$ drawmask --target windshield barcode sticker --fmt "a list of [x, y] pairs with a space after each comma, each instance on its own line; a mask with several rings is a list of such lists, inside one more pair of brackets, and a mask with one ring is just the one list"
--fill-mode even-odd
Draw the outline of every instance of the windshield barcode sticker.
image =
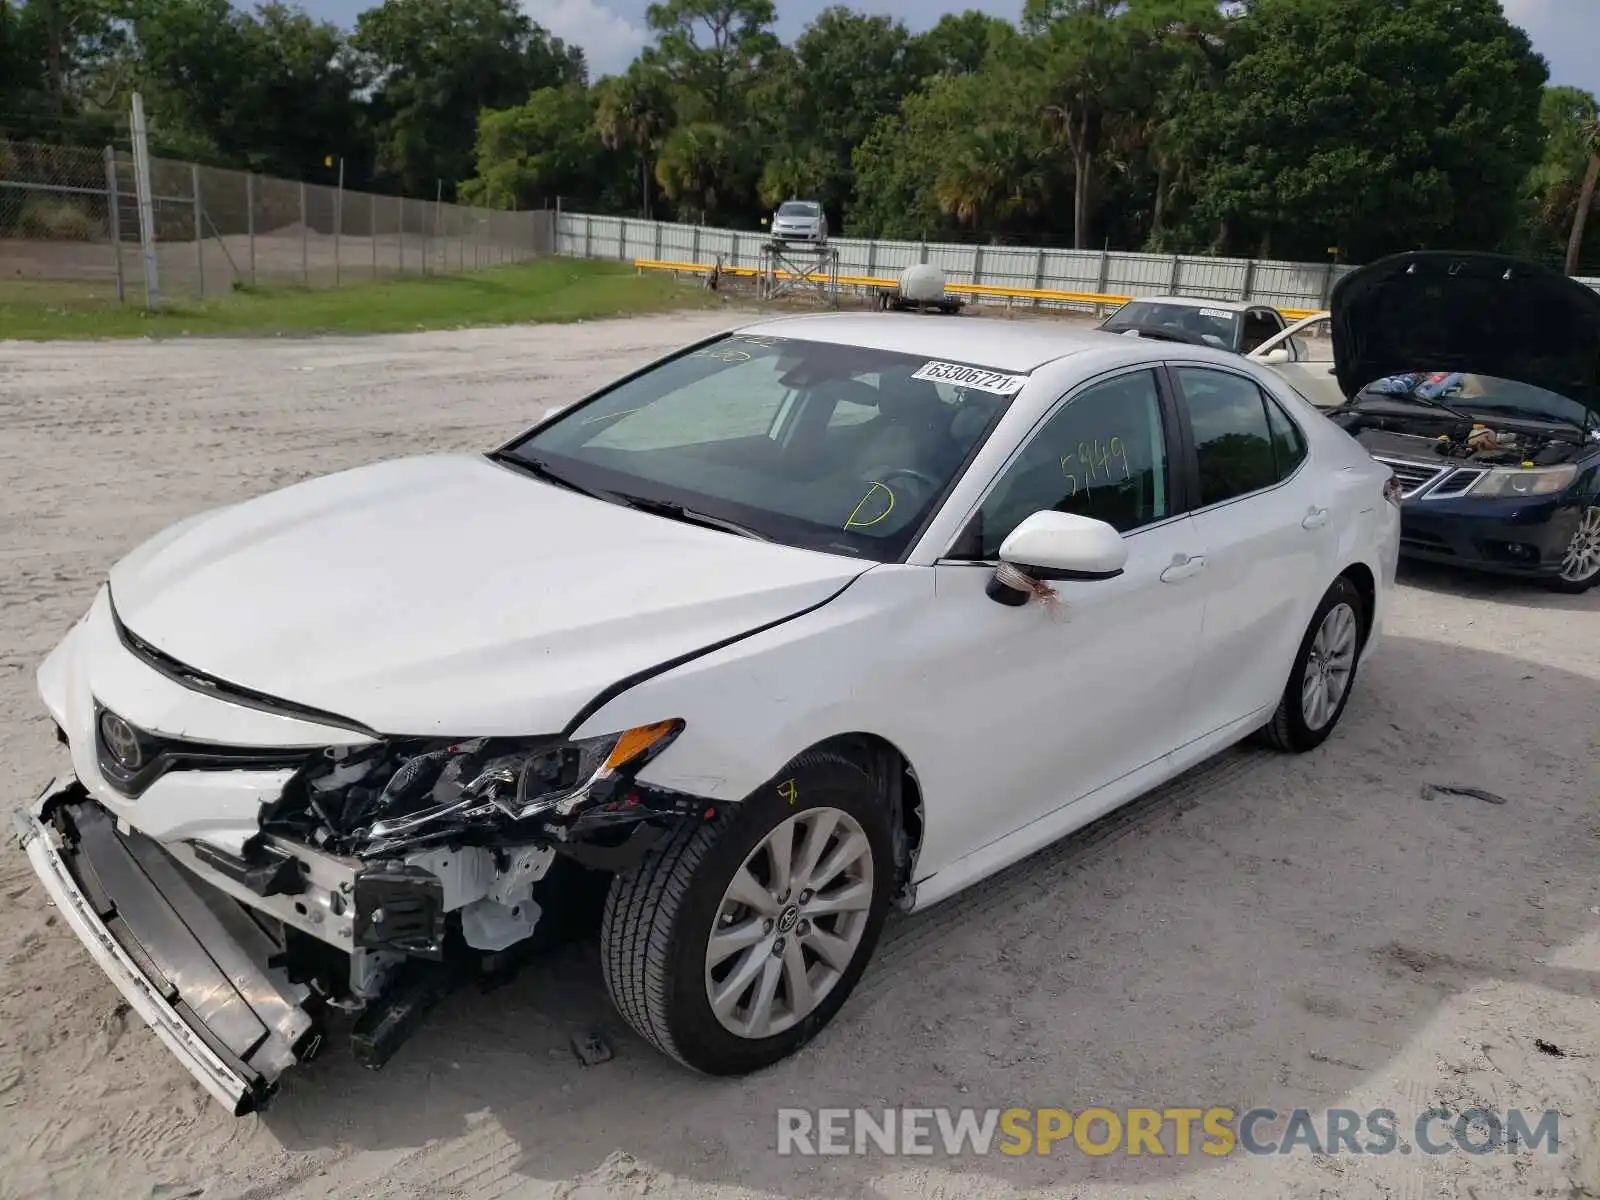
[[1234, 312], [1210, 308], [1203, 308], [1199, 310], [1202, 316], [1231, 321], [1236, 315]]
[[1026, 375], [1012, 375], [939, 361], [929, 361], [914, 372], [912, 378], [949, 384], [1005, 396], [1016, 395], [1028, 380]]

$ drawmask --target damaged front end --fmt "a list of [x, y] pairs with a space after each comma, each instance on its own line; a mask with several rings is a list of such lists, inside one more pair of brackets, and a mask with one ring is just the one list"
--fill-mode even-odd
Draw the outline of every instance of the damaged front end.
[[39, 877], [73, 928], [128, 1001], [211, 1094], [237, 1114], [262, 1107], [285, 1070], [314, 1056], [332, 1022], [347, 1014], [353, 1053], [366, 1067], [381, 1067], [445, 989], [463, 978], [504, 970], [520, 950], [533, 947], [547, 908], [571, 903], [594, 872], [626, 870], [671, 823], [715, 817], [706, 800], [641, 784], [635, 775], [678, 736], [683, 723], [668, 721], [594, 739], [394, 739], [309, 753], [278, 795], [262, 807], [259, 832], [231, 849], [201, 839], [157, 842], [98, 804], [75, 778], [52, 786], [28, 812], [18, 813], [18, 832]]

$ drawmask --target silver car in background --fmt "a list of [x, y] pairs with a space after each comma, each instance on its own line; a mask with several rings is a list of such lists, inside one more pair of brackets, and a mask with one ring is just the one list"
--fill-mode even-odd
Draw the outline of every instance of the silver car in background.
[[774, 242], [785, 244], [807, 244], [820, 246], [826, 244], [829, 230], [826, 216], [821, 202], [805, 200], [789, 200], [778, 207], [771, 221], [771, 235]]

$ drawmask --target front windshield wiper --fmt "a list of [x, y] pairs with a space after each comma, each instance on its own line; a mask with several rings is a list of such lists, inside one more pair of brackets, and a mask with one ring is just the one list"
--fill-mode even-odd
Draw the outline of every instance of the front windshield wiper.
[[486, 456], [493, 461], [586, 496], [598, 499], [611, 499], [608, 495], [579, 483], [552, 467], [543, 460], [496, 449]]
[[1361, 398], [1377, 400], [1392, 400], [1404, 403], [1411, 403], [1435, 409], [1446, 413], [1458, 419], [1470, 423], [1474, 420], [1472, 416], [1438, 399], [1420, 395], [1415, 392], [1380, 392], [1364, 391]]
[[1585, 432], [1588, 421], [1581, 422], [1573, 418], [1514, 404], [1497, 404], [1491, 403], [1478, 406], [1477, 411], [1486, 417], [1505, 416], [1554, 425], [1564, 426], [1580, 432]]
[[771, 541], [768, 537], [736, 522], [688, 508], [678, 502], [652, 499], [620, 493], [609, 493], [604, 497], [634, 509], [687, 523], [732, 533], [756, 540]]

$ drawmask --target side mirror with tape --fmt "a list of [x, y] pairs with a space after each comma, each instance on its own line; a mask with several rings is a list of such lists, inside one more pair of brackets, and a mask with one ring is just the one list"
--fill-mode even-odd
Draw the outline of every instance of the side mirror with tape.
[[998, 602], [1013, 606], [1024, 604], [1032, 592], [1027, 583], [1052, 580], [1086, 582], [1112, 579], [1122, 574], [1128, 557], [1127, 546], [1120, 533], [1109, 523], [1075, 514], [1049, 510], [1037, 512], [1022, 521], [1003, 542], [998, 553], [1001, 563], [987, 588], [987, 594]]
[[1279, 365], [1291, 362], [1291, 354], [1287, 348], [1280, 347], [1272, 350], [1261, 356], [1260, 362], [1270, 365]]

